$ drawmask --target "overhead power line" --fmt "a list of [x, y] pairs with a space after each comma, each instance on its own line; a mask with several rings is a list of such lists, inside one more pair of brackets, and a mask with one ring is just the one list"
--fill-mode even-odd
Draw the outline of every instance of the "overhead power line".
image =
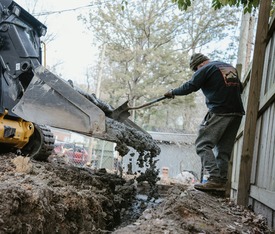
[[33, 13], [33, 14], [35, 17], [40, 16], [45, 16], [55, 14], [60, 14], [68, 12], [80, 10], [80, 9], [96, 7], [101, 6], [104, 4], [108, 3], [112, 3], [114, 1], [110, 0], [104, 0], [106, 1], [102, 1], [99, 3], [88, 4], [88, 5], [78, 7], [69, 9], [66, 9], [54, 11], [48, 11], [37, 13]]
[[78, 7], [69, 9], [65, 9], [56, 11], [52, 11], [37, 13], [33, 13], [34, 16], [42, 16], [55, 14], [59, 14], [67, 12], [75, 11], [85, 8], [87, 8], [95, 6], [96, 5], [89, 4], [89, 5]]
[[[68, 12], [80, 10], [80, 9], [96, 7], [101, 6], [108, 3], [113, 3], [113, 0], [104, 0], [106, 1], [102, 1], [99, 3], [100, 2], [90, 4], [83, 6], [73, 8], [69, 9], [65, 9], [54, 11], [48, 11], [37, 13], [32, 13], [32, 15], [36, 17], [40, 16], [44, 16], [56, 14], [60, 14]], [[133, 4], [131, 4], [127, 3], [128, 6]]]

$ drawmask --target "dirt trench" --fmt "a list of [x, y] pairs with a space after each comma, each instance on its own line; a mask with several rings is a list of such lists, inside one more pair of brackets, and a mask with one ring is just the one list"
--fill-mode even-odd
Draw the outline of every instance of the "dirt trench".
[[13, 233], [19, 234], [32, 233], [67, 233], [126, 233], [170, 233], [270, 233], [263, 217], [241, 207], [235, 205], [223, 196], [211, 195], [195, 190], [192, 184], [180, 184], [174, 183], [163, 186], [163, 195], [158, 199], [147, 200], [140, 196], [139, 187], [134, 177], [120, 176], [102, 169], [97, 171], [83, 168], [78, 168], [65, 164], [63, 158], [53, 155], [49, 158], [49, 162], [42, 162], [32, 161], [27, 158], [19, 157], [14, 154], [0, 155], [0, 234]]

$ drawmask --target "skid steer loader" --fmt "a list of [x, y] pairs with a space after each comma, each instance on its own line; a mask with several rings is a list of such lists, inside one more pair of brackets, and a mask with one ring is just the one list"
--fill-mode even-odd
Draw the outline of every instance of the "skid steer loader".
[[[45, 35], [47, 28], [40, 22], [15, 2], [11, 0], [0, 0], [0, 70], [1, 74], [0, 81], [0, 153], [5, 151], [18, 150], [23, 154], [31, 157], [37, 160], [46, 160], [52, 151], [54, 143], [54, 138], [48, 126], [69, 130], [106, 140], [115, 141], [115, 136], [106, 134], [106, 115], [111, 116], [112, 108], [107, 104], [99, 100], [94, 96], [77, 89], [69, 82], [58, 77], [41, 65], [41, 60], [42, 54], [40, 37]], [[132, 121], [126, 120], [129, 126], [139, 128]]]

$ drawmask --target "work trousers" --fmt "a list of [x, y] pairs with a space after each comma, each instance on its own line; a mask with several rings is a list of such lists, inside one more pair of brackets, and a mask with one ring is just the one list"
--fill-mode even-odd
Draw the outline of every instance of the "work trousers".
[[200, 126], [198, 133], [198, 136], [196, 140], [196, 150], [197, 154], [201, 157], [202, 167], [209, 172], [209, 180], [225, 183], [227, 181], [228, 165], [234, 144], [237, 133], [241, 122], [242, 116], [234, 113], [231, 114], [221, 115], [209, 112], [208, 112]]

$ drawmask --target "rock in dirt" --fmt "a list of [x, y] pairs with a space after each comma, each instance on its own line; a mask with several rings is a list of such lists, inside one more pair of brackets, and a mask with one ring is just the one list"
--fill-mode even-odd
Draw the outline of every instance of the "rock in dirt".
[[32, 163], [30, 162], [30, 158], [28, 157], [19, 156], [19, 157], [14, 158], [16, 159], [11, 160], [16, 167], [16, 172], [26, 173], [30, 173], [32, 170]]

